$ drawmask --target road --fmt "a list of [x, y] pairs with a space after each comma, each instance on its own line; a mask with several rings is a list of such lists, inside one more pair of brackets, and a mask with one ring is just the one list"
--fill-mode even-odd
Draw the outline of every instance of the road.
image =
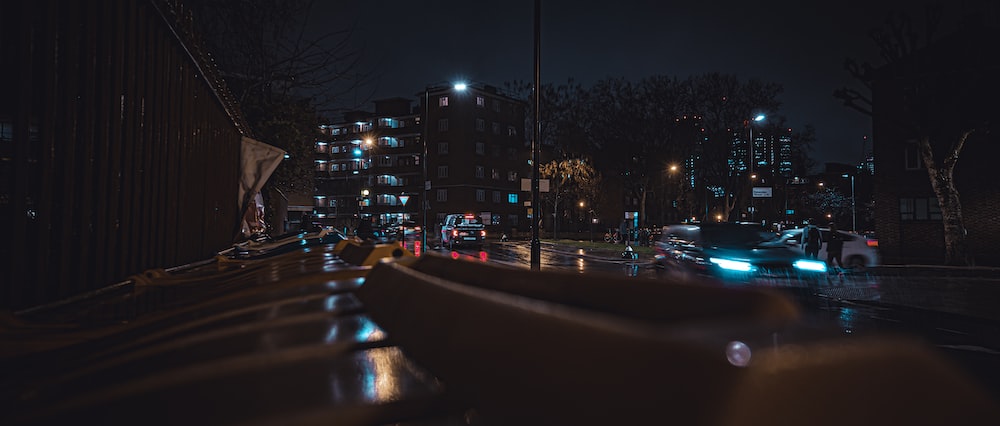
[[[1000, 277], [962, 277], [934, 275], [904, 275], [894, 271], [875, 271], [848, 275], [812, 285], [793, 280], [773, 281], [764, 285], [789, 294], [803, 307], [804, 321], [819, 327], [836, 329], [839, 333], [849, 336], [877, 333], [910, 336], [920, 339], [937, 348], [993, 393], [1000, 398], [1000, 314], [994, 311], [1000, 289]], [[542, 243], [540, 268], [571, 270], [581, 273], [619, 274], [638, 279], [662, 279], [648, 259], [626, 260], [616, 253], [608, 251], [596, 252], [567, 246]], [[453, 257], [462, 257], [526, 268], [530, 263], [530, 249], [527, 242], [491, 243], [482, 249], [460, 249], [450, 252]]]

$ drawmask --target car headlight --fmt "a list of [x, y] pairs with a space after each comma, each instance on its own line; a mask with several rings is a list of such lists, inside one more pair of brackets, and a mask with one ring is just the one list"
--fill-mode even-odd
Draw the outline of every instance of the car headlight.
[[709, 261], [723, 269], [742, 272], [748, 272], [752, 270], [752, 266], [749, 262], [743, 261], [720, 258], [710, 258]]
[[794, 262], [793, 265], [796, 269], [808, 271], [819, 272], [827, 272], [827, 267], [825, 262], [814, 260], [801, 259]]

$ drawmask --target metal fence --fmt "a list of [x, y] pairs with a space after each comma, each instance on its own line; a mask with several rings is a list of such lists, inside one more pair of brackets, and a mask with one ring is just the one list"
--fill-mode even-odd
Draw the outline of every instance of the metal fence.
[[173, 266], [207, 258], [232, 243], [240, 220], [237, 198], [241, 136], [247, 129], [217, 74], [193, 41], [186, 16], [179, 3], [156, 0], [114, 0], [91, 2], [48, 0], [0, 2], [0, 223], [6, 230], [0, 249], [0, 310], [35, 306], [107, 286], [148, 269]]

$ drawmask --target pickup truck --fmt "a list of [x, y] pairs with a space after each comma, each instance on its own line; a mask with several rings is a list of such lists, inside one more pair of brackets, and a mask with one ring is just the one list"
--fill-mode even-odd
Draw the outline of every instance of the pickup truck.
[[464, 214], [450, 214], [446, 216], [441, 229], [441, 247], [445, 247], [452, 249], [457, 245], [463, 245], [482, 246], [486, 235], [485, 226], [476, 215], [469, 213]]

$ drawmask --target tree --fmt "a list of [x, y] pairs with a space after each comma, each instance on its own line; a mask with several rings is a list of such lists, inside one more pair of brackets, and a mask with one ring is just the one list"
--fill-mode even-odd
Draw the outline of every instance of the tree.
[[[915, 143], [928, 175], [929, 182], [941, 209], [945, 249], [945, 262], [949, 264], [970, 264], [972, 260], [968, 249], [960, 196], [954, 180], [954, 173], [964, 146], [973, 136], [987, 132], [990, 127], [990, 116], [995, 110], [992, 106], [1000, 91], [996, 78], [996, 66], [985, 63], [993, 51], [980, 45], [982, 34], [965, 35], [961, 33], [979, 30], [975, 24], [961, 25], [961, 29], [944, 38], [936, 38], [937, 32], [942, 26], [943, 9], [940, 4], [926, 8], [926, 24], [922, 32], [914, 28], [908, 14], [896, 13], [887, 18], [885, 27], [872, 30], [870, 34], [886, 64], [876, 68], [868, 63], [860, 64], [851, 59], [845, 60], [845, 69], [864, 86], [865, 91], [845, 87], [835, 91], [834, 96], [842, 100], [845, 105], [892, 127], [905, 138]], [[880, 113], [879, 105], [873, 102], [872, 93], [890, 86], [901, 93], [902, 109], [888, 114]]]
[[600, 176], [588, 162], [582, 159], [561, 159], [540, 165], [539, 172], [542, 178], [550, 179], [550, 190], [544, 197], [552, 207], [553, 215], [553, 238], [557, 238], [558, 228], [561, 216], [560, 203], [570, 200], [589, 200], [591, 205], [595, 205], [599, 196]]
[[850, 197], [843, 194], [836, 188], [825, 186], [821, 190], [804, 196], [803, 204], [808, 207], [814, 210], [818, 215], [823, 216], [829, 214], [833, 218], [849, 217], [851, 214], [851, 201]]
[[740, 196], [747, 197], [749, 189], [749, 168], [741, 172], [734, 168], [734, 164], [747, 164], [747, 160], [735, 157], [735, 141], [746, 140], [750, 117], [760, 112], [773, 112], [778, 110], [780, 103], [777, 98], [783, 89], [779, 84], [766, 83], [753, 79], [743, 82], [733, 75], [710, 73], [690, 78], [686, 83], [685, 100], [689, 110], [700, 116], [705, 135], [696, 148], [697, 163], [695, 167], [697, 174], [696, 179], [707, 193], [712, 193], [723, 198], [722, 217], [730, 218]]
[[318, 137], [319, 110], [337, 103], [342, 95], [367, 82], [367, 77], [357, 71], [361, 53], [350, 45], [353, 29], [324, 25], [319, 30], [309, 21], [317, 17], [312, 12], [314, 0], [208, 0], [192, 3], [195, 25], [215, 59], [230, 89], [234, 92], [254, 138], [283, 149], [290, 154], [279, 166], [268, 183], [286, 193], [313, 194], [313, 146]]

